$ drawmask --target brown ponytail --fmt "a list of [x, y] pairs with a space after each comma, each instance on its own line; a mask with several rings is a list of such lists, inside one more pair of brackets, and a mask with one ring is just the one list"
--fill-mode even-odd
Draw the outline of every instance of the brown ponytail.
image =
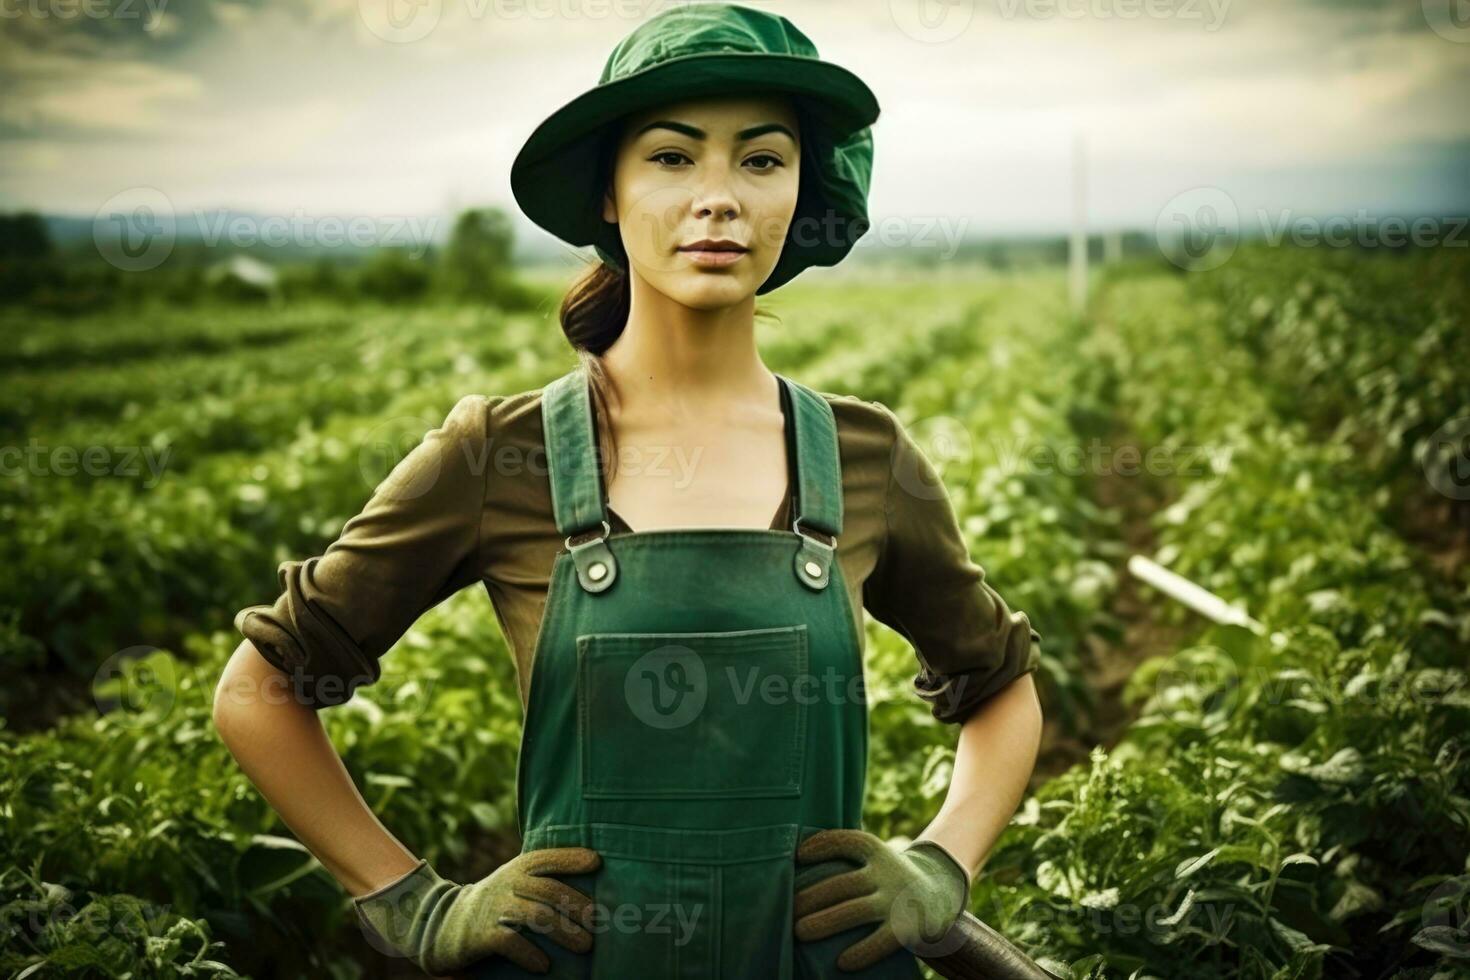
[[565, 335], [579, 357], [583, 370], [589, 379], [605, 487], [609, 484], [616, 452], [616, 441], [609, 420], [607, 405], [614, 387], [603, 366], [601, 355], [625, 330], [630, 308], [630, 292], [627, 273], [599, 260], [571, 286], [560, 307], [560, 321]]

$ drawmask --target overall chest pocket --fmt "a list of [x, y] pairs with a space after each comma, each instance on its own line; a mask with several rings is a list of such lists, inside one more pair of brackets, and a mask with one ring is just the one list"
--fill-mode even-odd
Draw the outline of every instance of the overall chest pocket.
[[801, 796], [808, 709], [816, 688], [809, 675], [808, 626], [800, 625], [720, 632], [582, 634], [576, 640], [578, 663], [577, 696], [582, 788], [584, 798], [736, 798]]

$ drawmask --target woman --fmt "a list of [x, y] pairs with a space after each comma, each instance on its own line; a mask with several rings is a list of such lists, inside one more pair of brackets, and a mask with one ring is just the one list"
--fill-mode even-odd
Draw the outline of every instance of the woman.
[[[321, 557], [283, 564], [278, 602], [242, 610], [235, 621], [246, 637], [220, 684], [240, 688], [292, 679], [294, 698], [217, 698], [216, 721], [233, 754], [290, 827], [350, 892], [371, 936], [433, 973], [474, 968], [474, 976], [919, 976], [915, 953], [941, 938], [964, 908], [974, 873], [1016, 808], [1034, 763], [1041, 718], [1032, 679], [1040, 636], [982, 580], [929, 462], [889, 409], [853, 396], [820, 393], [766, 369], [755, 346], [754, 299], [811, 266], [837, 263], [864, 231], [876, 101], [860, 79], [825, 61], [787, 19], [734, 4], [677, 7], [644, 23], [615, 48], [598, 85], [548, 118], [525, 144], [511, 172], [516, 199], [534, 220], [572, 244], [595, 246], [603, 262], [567, 296], [561, 322], [583, 364], [537, 391], [467, 398], [403, 461]], [[526, 717], [517, 770], [521, 854], [476, 883], [451, 884], [400, 844], [365, 807], [313, 714], [379, 677], [377, 660], [423, 611], [476, 579], [483, 581], [517, 658]], [[922, 666], [914, 686], [940, 720], [961, 725], [953, 782], [942, 811], [916, 842], [899, 849], [860, 829], [868, 733], [862, 669], [862, 607], [913, 641]]]

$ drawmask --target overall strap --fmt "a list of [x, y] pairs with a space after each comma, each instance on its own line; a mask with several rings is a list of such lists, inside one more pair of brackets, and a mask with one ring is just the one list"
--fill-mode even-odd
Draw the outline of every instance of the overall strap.
[[[590, 392], [590, 381], [580, 366], [543, 387], [542, 409], [544, 441], [547, 453], [555, 524], [573, 558], [582, 587], [594, 593], [607, 589], [616, 578], [617, 562], [606, 541], [611, 529], [607, 519]], [[827, 585], [838, 536], [842, 533], [843, 503], [840, 457], [834, 415], [826, 399], [811, 389], [778, 373], [776, 378], [787, 387], [793, 418], [796, 468], [796, 496], [792, 527], [802, 540], [793, 560], [797, 578], [805, 585], [819, 591]]]
[[[802, 542], [794, 561], [797, 577], [805, 585], [818, 591], [827, 585], [837, 539], [841, 532], [843, 520], [843, 494], [840, 456], [834, 414], [828, 401], [817, 392], [778, 373], [777, 378], [788, 387], [794, 414], [797, 468], [797, 496], [792, 529], [800, 535]], [[811, 534], [812, 529], [829, 538], [826, 542]]]
[[[616, 577], [617, 563], [605, 540], [611, 529], [607, 521], [590, 393], [590, 381], [580, 366], [544, 386], [542, 401], [543, 437], [546, 450], [554, 515], [558, 532], [566, 536], [566, 546], [572, 555], [580, 582], [587, 591], [600, 592], [611, 586]], [[598, 530], [598, 536], [578, 542], [572, 540]]]

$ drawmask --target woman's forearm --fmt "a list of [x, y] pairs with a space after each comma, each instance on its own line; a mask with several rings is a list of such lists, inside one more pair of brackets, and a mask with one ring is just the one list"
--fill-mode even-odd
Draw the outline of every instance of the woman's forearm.
[[315, 711], [295, 700], [288, 677], [262, 657], [248, 638], [235, 650], [216, 688], [213, 714], [216, 730], [244, 772], [299, 840], [355, 898], [409, 873], [418, 860], [382, 825], [358, 791]]
[[1038, 756], [1042, 726], [1042, 714], [1032, 674], [1027, 672], [984, 702], [961, 726], [952, 779], [940, 812], [918, 838], [937, 842], [964, 865], [972, 881], [1021, 802]]

